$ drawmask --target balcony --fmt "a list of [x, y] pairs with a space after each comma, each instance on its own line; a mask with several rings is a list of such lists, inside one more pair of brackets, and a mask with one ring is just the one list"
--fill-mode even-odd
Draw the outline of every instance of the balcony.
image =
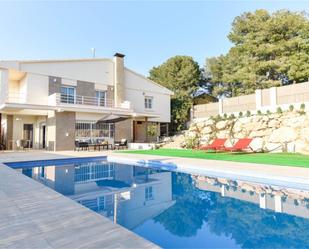
[[[115, 104], [113, 99], [101, 98], [85, 96], [75, 95], [70, 95], [58, 93], [54, 93], [48, 97], [48, 104], [52, 106], [73, 106], [78, 107], [76, 106], [84, 107], [88, 106], [95, 107], [112, 108], [116, 108]], [[128, 101], [124, 101], [118, 108], [131, 109], [131, 103]]]
[[5, 100], [2, 102], [7, 103], [16, 103], [21, 104], [26, 103], [26, 94], [25, 94], [21, 92], [9, 92], [7, 96], [4, 96], [3, 100]]
[[46, 96], [33, 97], [23, 93], [19, 92], [10, 92], [6, 94], [0, 93], [0, 102], [1, 108], [16, 108], [31, 109], [36, 108], [39, 110], [53, 110], [57, 109], [66, 110], [76, 110], [76, 108], [85, 109], [93, 111], [112, 111], [112, 109], [125, 113], [133, 109], [131, 102], [127, 101], [122, 102], [121, 104], [117, 106], [112, 99], [92, 97], [86, 96], [72, 95], [68, 95], [59, 93], [55, 93], [51, 95], [44, 97]]

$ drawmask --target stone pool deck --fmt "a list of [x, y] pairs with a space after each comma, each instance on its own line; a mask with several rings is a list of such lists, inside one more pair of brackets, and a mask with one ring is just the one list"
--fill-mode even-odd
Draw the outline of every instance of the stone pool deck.
[[2, 164], [6, 162], [10, 162], [78, 157], [108, 156], [108, 160], [126, 163], [142, 163], [160, 162], [176, 168], [176, 170], [193, 173], [202, 173], [209, 176], [233, 177], [250, 181], [279, 183], [278, 185], [300, 188], [309, 191], [309, 170], [304, 168], [275, 166], [269, 165], [255, 164], [221, 161], [160, 156], [115, 153], [111, 151], [91, 152], [82, 151], [78, 152], [69, 151], [65, 152], [26, 151], [28, 152], [0, 152], [0, 248], [158, 248], [153, 243], [149, 242], [98, 214], [93, 212], [56, 192], [10, 168]]
[[[10, 168], [0, 163], [0, 248], [65, 248], [158, 248], [156, 245], [136, 235], [132, 232], [114, 223], [108, 219], [88, 209], [68, 198]], [[13, 161], [36, 160], [72, 157], [70, 153], [65, 152], [60, 154], [36, 152], [22, 152], [18, 153], [0, 153], [1, 162]]]

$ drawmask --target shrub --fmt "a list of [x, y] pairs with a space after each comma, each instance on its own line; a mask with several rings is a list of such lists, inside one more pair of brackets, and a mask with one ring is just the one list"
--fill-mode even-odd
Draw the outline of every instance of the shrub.
[[225, 120], [228, 116], [225, 112], [223, 116], [225, 118]]
[[239, 112], [239, 117], [243, 117], [243, 113], [241, 112]]
[[232, 113], [229, 117], [229, 119], [235, 119], [235, 115], [233, 114]]
[[300, 106], [300, 109], [303, 110], [305, 109], [305, 104], [303, 102]]
[[291, 106], [290, 104], [289, 109], [291, 112], [294, 110], [294, 106], [292, 105]]
[[156, 136], [158, 131], [158, 129], [157, 125], [151, 124], [149, 124], [147, 128], [147, 135], [151, 136], [152, 137]]
[[258, 110], [257, 113], [257, 115], [262, 115], [262, 114], [261, 110]]
[[280, 114], [284, 113], [283, 112], [281, 108], [282, 107], [278, 107], [277, 109], [277, 113]]
[[249, 117], [251, 116], [251, 112], [249, 110], [246, 112], [246, 116]]
[[271, 114], [270, 110], [267, 110], [266, 114], [267, 113], [269, 116]]
[[195, 148], [199, 146], [199, 137], [197, 136], [193, 136], [195, 137], [187, 137], [186, 141], [185, 142], [185, 147], [187, 148], [191, 148], [189, 149]]
[[218, 115], [214, 117], [214, 120], [217, 122], [221, 120], [222, 118], [219, 114]]

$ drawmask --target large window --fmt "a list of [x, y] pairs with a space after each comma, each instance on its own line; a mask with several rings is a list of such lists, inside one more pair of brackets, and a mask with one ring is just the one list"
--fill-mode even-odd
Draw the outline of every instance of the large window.
[[74, 104], [75, 102], [75, 88], [73, 87], [61, 87], [61, 103], [67, 103]]
[[147, 96], [145, 96], [145, 109], [152, 109], [153, 107], [153, 97]]
[[106, 106], [106, 91], [96, 91], [96, 97], [98, 106]]
[[95, 181], [100, 180], [113, 178], [115, 175], [115, 169], [113, 164], [107, 163], [109, 164], [104, 164], [95, 162], [91, 162], [91, 163], [82, 164], [75, 166], [75, 181], [76, 183], [83, 182]]
[[75, 135], [76, 139], [80, 139], [91, 138], [89, 139], [98, 138], [113, 138], [114, 136], [114, 124], [97, 124], [96, 122], [90, 121], [77, 121], [75, 127]]

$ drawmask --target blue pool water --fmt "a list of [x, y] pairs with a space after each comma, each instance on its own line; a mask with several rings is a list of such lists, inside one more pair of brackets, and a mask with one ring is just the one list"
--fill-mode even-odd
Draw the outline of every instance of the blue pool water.
[[304, 191], [289, 189], [229, 179], [209, 177], [204, 175], [193, 175], [165, 170], [161, 170], [158, 166], [154, 167], [143, 167], [107, 162], [105, 158], [90, 158], [78, 160], [74, 159], [55, 160], [7, 164], [15, 169], [100, 214], [164, 248], [309, 248], [309, 193]]

